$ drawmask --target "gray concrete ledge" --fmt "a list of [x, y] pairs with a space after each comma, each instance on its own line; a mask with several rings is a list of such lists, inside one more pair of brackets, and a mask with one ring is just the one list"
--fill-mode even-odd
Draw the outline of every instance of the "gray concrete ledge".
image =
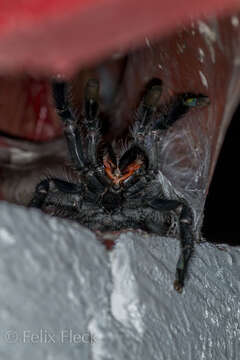
[[181, 295], [175, 292], [172, 286], [179, 249], [177, 240], [135, 233], [124, 233], [118, 238], [116, 248], [110, 253], [97, 241], [94, 234], [76, 224], [47, 216], [36, 210], [23, 208], [3, 203], [0, 206], [1, 211], [0, 228], [0, 359], [17, 360], [60, 360], [91, 359], [136, 360], [227, 359], [237, 359], [240, 349], [240, 274], [239, 270], [240, 258], [240, 249], [226, 246], [220, 249], [215, 246], [204, 243], [196, 246], [185, 288]]

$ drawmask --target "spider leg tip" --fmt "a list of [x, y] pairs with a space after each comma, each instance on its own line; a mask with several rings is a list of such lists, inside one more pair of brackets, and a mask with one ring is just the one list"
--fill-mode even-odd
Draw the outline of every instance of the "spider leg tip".
[[183, 284], [182, 284], [177, 280], [175, 280], [173, 285], [175, 290], [179, 293], [181, 294], [183, 290]]

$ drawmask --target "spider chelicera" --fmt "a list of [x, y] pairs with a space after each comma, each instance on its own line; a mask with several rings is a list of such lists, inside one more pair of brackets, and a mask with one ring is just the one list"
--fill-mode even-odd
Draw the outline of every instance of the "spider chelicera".
[[159, 102], [162, 91], [162, 82], [159, 78], [151, 80], [146, 86], [136, 112], [134, 125], [130, 128], [127, 140], [108, 143], [104, 141], [99, 97], [99, 82], [95, 79], [89, 79], [85, 85], [83, 106], [80, 118], [76, 117], [73, 107], [69, 99], [69, 84], [64, 81], [53, 81], [52, 88], [56, 109], [64, 125], [64, 132], [69, 151], [73, 169], [78, 175], [78, 180], [74, 182], [64, 181], [54, 177], [46, 178], [37, 185], [30, 206], [43, 209], [51, 208], [55, 215], [60, 207], [64, 213], [64, 217], [73, 219], [93, 230], [103, 232], [127, 229], [140, 229], [162, 235], [166, 235], [173, 219], [177, 219], [179, 237], [181, 245], [181, 252], [177, 264], [174, 286], [177, 291], [182, 291], [188, 261], [192, 253], [194, 240], [193, 227], [193, 213], [191, 207], [184, 198], [170, 199], [165, 196], [163, 187], [159, 179], [159, 173], [161, 165], [160, 153], [162, 134], [192, 108], [205, 106], [210, 103], [208, 97], [201, 94], [185, 93], [176, 95], [165, 107], [159, 108]]

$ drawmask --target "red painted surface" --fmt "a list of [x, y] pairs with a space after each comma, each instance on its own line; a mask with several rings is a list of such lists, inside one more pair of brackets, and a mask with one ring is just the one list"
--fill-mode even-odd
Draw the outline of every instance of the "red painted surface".
[[13, 135], [36, 141], [44, 141], [52, 139], [61, 134], [61, 126], [53, 109], [50, 94], [49, 83], [43, 79], [34, 79], [26, 75], [22, 76], [12, 77], [8, 76], [0, 78], [0, 130]]
[[133, 0], [20, 0], [0, 1], [0, 69], [7, 71], [21, 71], [47, 73], [54, 71], [72, 72], [76, 67], [98, 60], [112, 52], [142, 42], [145, 36], [160, 36], [174, 30], [178, 26], [189, 23], [199, 17], [215, 14], [225, 14], [239, 7], [239, 0], [203, 0], [199, 1], [189, 0], [143, 0], [139, 1]]
[[48, 84], [40, 77], [59, 72], [72, 73], [76, 68], [99, 61], [114, 51], [123, 52], [129, 47], [135, 46], [146, 38], [167, 34], [183, 24], [187, 24], [199, 17], [214, 14], [226, 14], [239, 6], [239, 0], [203, 0], [199, 1], [189, 0], [181, 0], [181, 6], [179, 0], [140, 0], [47, 0], [6, 0], [0, 2], [0, 69], [2, 74], [12, 74], [27, 73], [35, 76], [28, 78], [21, 76], [15, 79], [3, 77], [0, 86], [0, 129], [15, 135], [34, 140], [47, 140], [59, 135], [61, 130], [55, 114], [52, 110]]
[[[49, 84], [46, 80], [42, 80], [37, 81], [33, 79], [29, 79], [26, 90], [27, 94], [26, 109], [32, 109], [33, 113], [32, 121], [25, 122], [24, 115], [21, 122], [26, 124], [25, 131], [25, 137], [33, 140], [40, 141], [49, 140], [61, 134], [62, 130], [58, 120], [55, 115], [52, 109], [52, 105], [50, 99], [50, 89]], [[27, 128], [27, 123], [29, 125]]]

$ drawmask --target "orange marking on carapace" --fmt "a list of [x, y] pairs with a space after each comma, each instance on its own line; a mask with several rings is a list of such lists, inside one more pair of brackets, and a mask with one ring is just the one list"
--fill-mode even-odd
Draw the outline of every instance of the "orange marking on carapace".
[[137, 160], [134, 162], [128, 165], [125, 171], [124, 170], [124, 175], [120, 176], [120, 172], [120, 171], [118, 168], [116, 169], [119, 174], [119, 175], [113, 174], [112, 172], [113, 168], [112, 167], [114, 166], [112, 162], [109, 160], [105, 158], [103, 161], [105, 167], [105, 171], [108, 177], [111, 179], [114, 184], [118, 184], [120, 183], [131, 176], [135, 171], [141, 167], [143, 163], [141, 160]]
[[111, 165], [113, 165], [109, 160], [105, 159], [103, 161], [105, 167], [105, 171], [108, 177], [115, 183], [114, 181], [115, 177], [113, 173], [112, 175], [112, 169]]

